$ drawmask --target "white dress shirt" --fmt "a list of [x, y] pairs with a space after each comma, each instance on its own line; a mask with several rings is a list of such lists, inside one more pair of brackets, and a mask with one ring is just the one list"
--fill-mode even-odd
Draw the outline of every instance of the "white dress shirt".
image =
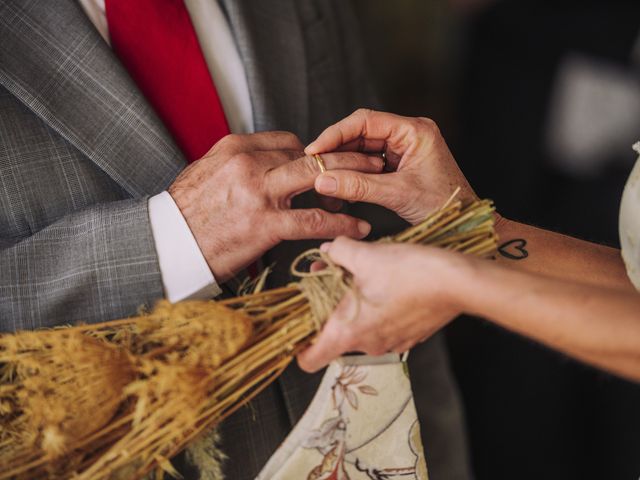
[[[163, 192], [149, 199], [149, 217], [160, 268], [165, 295], [170, 302], [196, 298], [209, 298], [218, 295], [221, 291], [193, 235], [180, 211], [168, 192]], [[216, 0], [185, 0], [185, 4], [222, 104], [231, 133], [250, 133], [254, 131], [252, 106], [245, 71], [226, 18]], [[110, 42], [104, 0], [78, 0], [86, 14], [106, 42]]]

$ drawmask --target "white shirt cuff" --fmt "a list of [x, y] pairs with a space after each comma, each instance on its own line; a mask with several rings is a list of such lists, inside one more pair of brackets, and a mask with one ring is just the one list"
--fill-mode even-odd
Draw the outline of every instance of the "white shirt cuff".
[[158, 258], [165, 296], [171, 303], [187, 299], [203, 299], [212, 298], [220, 294], [221, 290], [216, 281], [187, 223], [170, 194], [165, 191], [150, 198], [148, 206], [151, 228]]

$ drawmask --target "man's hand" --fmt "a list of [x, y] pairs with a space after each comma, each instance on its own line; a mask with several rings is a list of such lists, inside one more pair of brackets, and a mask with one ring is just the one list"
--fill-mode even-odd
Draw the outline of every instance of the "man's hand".
[[378, 355], [393, 351], [401, 353], [427, 338], [445, 325], [462, 311], [457, 285], [465, 278], [469, 278], [468, 270], [474, 260], [457, 253], [417, 245], [373, 244], [338, 237], [333, 243], [325, 244], [321, 247], [335, 263], [342, 266], [353, 274], [357, 294], [347, 294], [328, 320], [314, 344], [298, 356], [299, 365], [305, 370], [311, 372], [318, 370], [343, 353], [357, 351]]
[[457, 187], [462, 188], [458, 199], [469, 200], [477, 198], [455, 161], [435, 123], [428, 118], [412, 118], [368, 110], [358, 110], [350, 116], [327, 128], [305, 151], [308, 155], [336, 151], [385, 152], [389, 174], [381, 175], [344, 170], [327, 172], [316, 179], [315, 186], [318, 193], [350, 201], [361, 201], [378, 204], [394, 211], [412, 224], [418, 223], [435, 209], [443, 205]]
[[[303, 146], [294, 134], [283, 132], [266, 132], [249, 135], [230, 135], [222, 139], [201, 159], [185, 169], [168, 190], [188, 224], [217, 281], [223, 282], [283, 240], [313, 239], [328, 239], [343, 235], [354, 238], [364, 238], [372, 228], [368, 223], [346, 215], [330, 213], [320, 209], [291, 209], [291, 198], [313, 187], [315, 179], [320, 172], [317, 162], [311, 157], [304, 157]], [[327, 169], [352, 169], [369, 173], [381, 172], [383, 164], [380, 158], [359, 153], [337, 153], [322, 155]]]

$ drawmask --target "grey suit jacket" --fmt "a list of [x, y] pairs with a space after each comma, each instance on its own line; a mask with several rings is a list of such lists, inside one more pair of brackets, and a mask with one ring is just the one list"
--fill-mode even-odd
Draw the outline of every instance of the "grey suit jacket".
[[[0, 0], [0, 327], [4, 332], [78, 322], [94, 322], [131, 315], [162, 297], [162, 284], [147, 213], [147, 198], [165, 189], [185, 165], [183, 156], [149, 105], [74, 0]], [[278, 129], [296, 132], [304, 142], [357, 107], [371, 104], [372, 97], [359, 49], [354, 14], [344, 0], [227, 0], [223, 3], [247, 73], [257, 131]], [[319, 378], [291, 368], [247, 408], [230, 417], [222, 427], [223, 447], [230, 458], [225, 469], [230, 480], [252, 479], [307, 407]], [[412, 355], [420, 367], [418, 380], [428, 383], [427, 391], [416, 393], [432, 472], [442, 479], [467, 478], [465, 444], [458, 398], [448, 371], [442, 342], [437, 338]], [[380, 227], [378, 235], [400, 227], [396, 218], [383, 210], [357, 206], [353, 210]], [[268, 255], [282, 267], [308, 243], [283, 243]], [[273, 275], [272, 283], [289, 280], [283, 268]]]

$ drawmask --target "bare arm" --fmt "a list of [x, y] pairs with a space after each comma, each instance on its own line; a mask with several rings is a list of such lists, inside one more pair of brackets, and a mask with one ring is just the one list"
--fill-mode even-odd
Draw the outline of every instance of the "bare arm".
[[[630, 289], [604, 288], [574, 280], [568, 281], [535, 273], [527, 273], [487, 262], [474, 261], [474, 273], [461, 283], [466, 286], [460, 296], [463, 311], [488, 319], [503, 327], [536, 340], [575, 358], [630, 379], [640, 381], [640, 295]], [[572, 261], [562, 263], [571, 267]]]
[[[496, 262], [482, 261], [439, 250], [402, 246], [365, 245], [342, 239], [326, 247], [334, 260], [355, 274], [356, 284], [368, 301], [357, 311], [353, 297], [345, 298], [326, 325], [317, 343], [299, 357], [302, 367], [313, 371], [345, 351], [359, 350], [371, 354], [406, 350], [435, 332], [460, 313], [469, 313], [484, 317], [504, 327], [534, 339], [581, 360], [635, 380], [640, 380], [640, 297], [628, 279], [619, 251], [505, 219], [496, 214], [496, 228], [501, 240]], [[477, 196], [458, 167], [436, 125], [430, 119], [401, 117], [385, 113], [361, 110], [327, 129], [305, 151], [310, 154], [353, 149], [366, 152], [385, 152], [388, 173], [375, 175], [344, 170], [326, 172], [316, 179], [315, 186], [319, 193], [347, 200], [377, 203], [394, 211], [411, 223], [416, 223], [445, 202], [456, 187], [461, 187], [460, 199], [473, 201]], [[356, 311], [360, 312], [356, 322], [347, 322]]]
[[371, 354], [379, 354], [390, 351], [403, 352], [431, 335], [462, 312], [485, 318], [505, 328], [538, 341], [582, 361], [636, 381], [640, 381], [640, 294], [628, 289], [612, 288], [509, 268], [497, 262], [473, 258], [433, 248], [406, 245], [368, 244], [341, 238], [323, 247], [334, 261], [353, 273], [361, 301], [350, 295], [343, 300], [326, 324], [317, 342], [299, 357], [300, 366], [308, 370], [318, 369], [344, 352], [361, 351]]
[[[346, 170], [328, 171], [316, 179], [315, 186], [318, 193], [352, 201], [364, 201], [382, 205], [396, 212], [406, 220], [415, 224], [446, 202], [456, 187], [460, 187], [459, 199], [474, 200], [477, 196], [459, 168], [434, 122], [425, 118], [411, 118], [367, 110], [360, 110], [328, 128], [305, 151], [310, 154], [342, 150], [357, 150], [367, 152], [385, 152], [387, 160], [387, 174], [370, 174]], [[627, 276], [618, 250], [594, 244], [508, 220], [496, 214], [497, 231], [501, 241], [499, 262], [527, 271], [541, 273], [562, 278], [629, 290], [633, 287]]]
[[619, 250], [589, 242], [505, 219], [499, 218], [496, 226], [500, 247], [497, 257], [498, 263], [527, 272], [542, 274], [566, 280], [596, 285], [631, 292], [635, 290], [627, 275]]

